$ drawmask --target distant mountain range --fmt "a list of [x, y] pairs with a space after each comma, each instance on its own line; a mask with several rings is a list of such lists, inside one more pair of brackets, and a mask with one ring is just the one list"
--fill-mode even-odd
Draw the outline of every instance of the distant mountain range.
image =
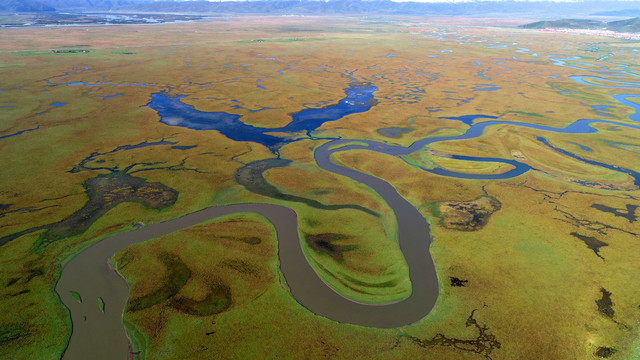
[[580, 19], [563, 19], [559, 20], [554, 20], [540, 21], [532, 23], [519, 26], [520, 28], [533, 29], [558, 28], [577, 29], [605, 29], [607, 24], [607, 23], [603, 21]]
[[152, 0], [37, 0], [59, 10], [68, 10], [91, 11], [113, 10], [144, 3], [152, 3]]
[[66, 11], [72, 10], [79, 11], [104, 11], [120, 9], [128, 6], [131, 7], [139, 4], [152, 2], [152, 0], [0, 0], [0, 12], [8, 12], [12, 13], [19, 12], [46, 12], [59, 10]]
[[23, 0], [10, 0], [6, 1], [0, 1], [0, 11], [9, 12], [46, 12], [55, 11], [55, 8], [53, 7], [37, 1]]
[[556, 28], [581, 29], [608, 30], [620, 32], [640, 32], [640, 17], [636, 17], [631, 19], [615, 21], [601, 21], [586, 19], [567, 19], [548, 21], [541, 21], [520, 26], [521, 28], [534, 29]]
[[532, 2], [524, 1], [482, 1], [425, 3], [421, 2], [395, 2], [387, 0], [346, 0], [312, 1], [308, 0], [296, 1], [272, 0], [268, 1], [225, 1], [219, 2], [197, 1], [180, 2], [170, 1], [161, 1], [142, 3], [128, 8], [140, 11], [157, 11], [203, 13], [311, 14], [365, 14], [430, 16], [437, 15], [463, 15], [504, 14], [543, 17], [555, 17], [559, 14], [574, 14], [578, 16], [584, 16], [594, 12], [605, 11], [623, 10], [635, 4], [640, 10], [640, 1], [603, 1], [569, 2], [539, 1]]
[[598, 16], [610, 16], [631, 17], [640, 17], [640, 9], [625, 9], [621, 10], [607, 11], [597, 12], [591, 15]]
[[623, 32], [640, 32], [640, 17], [635, 17], [635, 18], [624, 20], [616, 21], [612, 21], [607, 23], [607, 29], [614, 31]]
[[[120, 0], [0, 0], [0, 12], [74, 11], [79, 12], [114, 11], [172, 13], [213, 14], [225, 13], [248, 14], [350, 14], [373, 15], [410, 15], [423, 16], [446, 15], [500, 15], [547, 18], [553, 18], [560, 14], [569, 14], [573, 17], [580, 17], [595, 13], [627, 16], [630, 11], [640, 12], [640, 0], [624, 1], [592, 1], [574, 2], [536, 1], [482, 1], [425, 3], [419, 2], [395, 2], [388, 0], [331, 0], [327, 1], [299, 0], [237, 1], [186, 1]], [[636, 6], [636, 10], [628, 8]]]

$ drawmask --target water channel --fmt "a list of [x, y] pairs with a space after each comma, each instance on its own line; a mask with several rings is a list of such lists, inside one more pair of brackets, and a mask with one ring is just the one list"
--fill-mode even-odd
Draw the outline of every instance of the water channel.
[[[220, 216], [242, 212], [254, 212], [265, 216], [277, 230], [280, 267], [293, 297], [302, 305], [316, 314], [340, 322], [372, 327], [389, 328], [398, 327], [418, 321], [430, 312], [438, 299], [438, 282], [435, 266], [429, 252], [431, 238], [427, 222], [417, 209], [398, 194], [393, 186], [382, 179], [333, 163], [330, 155], [343, 151], [362, 149], [397, 156], [408, 155], [436, 142], [476, 138], [480, 136], [488, 126], [507, 125], [532, 128], [542, 131], [561, 133], [592, 133], [597, 131], [591, 124], [603, 123], [636, 129], [640, 126], [611, 121], [587, 119], [579, 120], [561, 129], [541, 125], [490, 120], [474, 123], [475, 119], [495, 117], [479, 115], [468, 115], [453, 119], [466, 123], [470, 128], [462, 135], [424, 138], [406, 147], [375, 141], [338, 139], [327, 142], [316, 149], [314, 155], [317, 165], [323, 169], [352, 179], [366, 185], [379, 194], [394, 212], [398, 227], [398, 243], [408, 265], [412, 289], [411, 295], [402, 301], [386, 304], [362, 304], [341, 296], [325, 283], [307, 262], [301, 247], [297, 229], [297, 216], [294, 211], [284, 206], [258, 203], [215, 206], [175, 219], [108, 237], [84, 250], [65, 265], [55, 290], [70, 311], [74, 328], [64, 359], [105, 358], [125, 358], [129, 350], [129, 344], [122, 323], [122, 313], [127, 301], [129, 290], [125, 281], [109, 268], [107, 261], [114, 253], [135, 243], [159, 237]], [[181, 102], [181, 96], [170, 97], [164, 92], [154, 94], [148, 106], [157, 111], [164, 124], [203, 130], [216, 130], [234, 140], [258, 142], [266, 146], [277, 156], [280, 147], [300, 138], [266, 134], [268, 132], [306, 132], [307, 138], [325, 122], [337, 120], [347, 115], [368, 110], [374, 105], [375, 85], [355, 83], [345, 90], [346, 96], [336, 104], [320, 109], [306, 109], [292, 115], [292, 123], [278, 129], [257, 128], [238, 121], [242, 116], [228, 113], [205, 113]], [[518, 176], [530, 170], [531, 166], [511, 159], [459, 156], [452, 158], [463, 160], [500, 162], [510, 164], [513, 168], [501, 174], [466, 174], [436, 168], [423, 170], [445, 176], [476, 179], [503, 179]], [[639, 95], [622, 94], [614, 96], [616, 100], [640, 112], [640, 106], [626, 99]], [[77, 291], [83, 298], [81, 304], [71, 295], [71, 291]], [[103, 314], [96, 302], [99, 297], [104, 301], [105, 309]], [[590, 79], [605, 82], [609, 80], [591, 76]], [[625, 168], [608, 168], [624, 172]], [[638, 173], [625, 172], [635, 178]], [[637, 113], [629, 118], [637, 121]], [[584, 84], [599, 86], [585, 80]], [[576, 160], [585, 160], [574, 155]]]

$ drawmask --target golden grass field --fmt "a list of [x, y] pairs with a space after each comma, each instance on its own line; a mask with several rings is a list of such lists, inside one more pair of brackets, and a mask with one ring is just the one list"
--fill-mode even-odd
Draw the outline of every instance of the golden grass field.
[[[462, 135], [470, 126], [447, 118], [481, 113], [505, 121], [562, 128], [580, 119], [598, 119], [633, 125], [633, 109], [614, 100], [612, 94], [640, 94], [637, 77], [614, 70], [638, 73], [635, 44], [616, 39], [519, 30], [511, 27], [491, 27], [484, 21], [409, 18], [235, 17], [188, 23], [136, 26], [0, 29], [0, 239], [25, 232], [0, 248], [0, 357], [10, 359], [59, 359], [71, 333], [70, 317], [53, 290], [63, 265], [75, 254], [109, 234], [132, 229], [135, 222], [160, 222], [210, 206], [243, 202], [273, 202], [297, 211], [303, 251], [324, 281], [345, 296], [360, 302], [381, 303], [403, 299], [412, 292], [407, 267], [398, 246], [394, 215], [381, 197], [365, 186], [317, 167], [313, 151], [328, 140], [305, 139], [282, 146], [279, 156], [293, 163], [264, 171], [264, 179], [283, 193], [332, 205], [356, 204], [376, 212], [378, 217], [356, 209], [325, 210], [248, 191], [234, 180], [237, 170], [253, 162], [277, 157], [266, 147], [254, 142], [233, 141], [216, 131], [200, 131], [160, 123], [158, 113], [146, 106], [154, 93], [165, 91], [201, 111], [235, 113], [247, 124], [267, 128], [283, 127], [297, 111], [338, 103], [351, 82], [367, 82], [377, 87], [374, 108], [325, 124], [313, 133], [316, 137], [372, 140], [405, 146], [425, 137]], [[122, 250], [111, 259], [131, 287], [129, 307], [123, 317], [140, 359], [238, 359], [242, 358], [341, 359], [636, 359], [640, 354], [639, 217], [640, 191], [629, 174], [581, 161], [542, 144], [537, 137], [582, 158], [639, 172], [640, 130], [601, 122], [588, 134], [565, 134], [506, 124], [491, 126], [478, 138], [438, 142], [407, 156], [393, 156], [362, 150], [339, 152], [333, 161], [388, 181], [428, 219], [434, 239], [430, 249], [438, 271], [441, 294], [433, 311], [419, 322], [397, 329], [377, 329], [337, 323], [313, 314], [292, 299], [278, 265], [277, 238], [272, 225], [256, 214], [239, 214], [218, 219]], [[439, 176], [420, 169], [436, 167], [471, 174], [500, 174], [512, 168], [509, 164], [451, 159], [448, 154], [516, 160], [535, 169], [511, 179], [477, 180]], [[80, 232], [63, 222], [96, 198], [87, 180], [113, 173], [123, 177], [125, 184], [102, 188], [99, 216], [82, 216], [88, 227]], [[597, 67], [608, 66], [600, 76], [637, 84], [623, 89], [583, 85], [569, 78], [573, 75], [592, 75]], [[340, 260], [310, 246], [305, 238], [320, 234], [340, 234], [333, 243], [343, 250]], [[393, 127], [411, 129], [395, 138], [381, 135], [378, 129]], [[143, 178], [147, 186], [135, 191], [125, 182], [132, 177]], [[79, 49], [89, 53], [51, 53], [52, 49]], [[611, 106], [598, 114], [592, 106]], [[177, 199], [170, 199], [168, 188], [177, 191]]]

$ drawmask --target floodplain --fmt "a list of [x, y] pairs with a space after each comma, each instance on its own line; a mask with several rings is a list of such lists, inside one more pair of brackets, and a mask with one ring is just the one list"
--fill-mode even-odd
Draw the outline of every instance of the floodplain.
[[[640, 77], [637, 42], [594, 36], [552, 33], [421, 18], [233, 17], [190, 23], [135, 26], [0, 29], [0, 254], [0, 352], [10, 358], [49, 359], [63, 356], [72, 334], [71, 314], [60, 299], [89, 304], [105, 316], [120, 317], [122, 311], [100, 297], [90, 298], [76, 287], [61, 295], [55, 289], [65, 264], [93, 244], [116, 234], [183, 217], [213, 206], [250, 203], [271, 203], [295, 210], [300, 247], [305, 259], [328, 289], [362, 306], [402, 306], [417, 287], [400, 235], [405, 231], [395, 204], [367, 178], [389, 185], [430, 224], [421, 229], [425, 258], [432, 259], [436, 301], [420, 308], [425, 314], [411, 323], [385, 328], [342, 322], [315, 314], [296, 299], [279, 264], [279, 231], [264, 217], [251, 211], [225, 215], [105, 255], [130, 288], [122, 319], [131, 343], [130, 356], [139, 359], [261, 358], [482, 359], [632, 359], [640, 353], [640, 270], [638, 266], [640, 186]], [[334, 169], [341, 167], [360, 174], [357, 180]]]

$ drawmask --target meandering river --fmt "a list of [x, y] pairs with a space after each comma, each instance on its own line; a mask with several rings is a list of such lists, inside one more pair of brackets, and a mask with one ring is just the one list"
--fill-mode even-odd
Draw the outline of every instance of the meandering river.
[[[418, 321], [430, 312], [438, 297], [438, 282], [434, 264], [428, 250], [430, 242], [429, 227], [424, 217], [389, 184], [375, 177], [333, 164], [329, 159], [331, 152], [327, 151], [316, 156], [319, 164], [331, 171], [351, 177], [374, 188], [387, 202], [395, 212], [398, 223], [398, 242], [409, 267], [412, 292], [408, 298], [391, 304], [371, 305], [354, 302], [340, 295], [325, 283], [308, 263], [302, 249], [297, 228], [298, 222], [296, 213], [289, 208], [278, 205], [254, 203], [210, 207], [179, 218], [110, 236], [84, 250], [65, 265], [56, 289], [63, 303], [70, 309], [73, 326], [73, 332], [63, 359], [103, 359], [126, 358], [129, 351], [129, 343], [122, 322], [122, 314], [126, 304], [129, 292], [126, 282], [108, 266], [108, 260], [114, 253], [134, 244], [168, 234], [224, 215], [245, 212], [255, 212], [267, 218], [274, 226], [277, 232], [280, 267], [293, 297], [302, 305], [316, 314], [341, 322], [373, 327], [386, 328], [398, 327]], [[79, 293], [84, 300], [80, 303], [71, 295], [71, 290]], [[106, 304], [104, 314], [100, 309], [97, 302], [98, 297]]]
[[[330, 156], [336, 152], [361, 149], [398, 156], [413, 153], [435, 142], [475, 138], [481, 135], [487, 127], [495, 125], [508, 125], [532, 128], [545, 132], [576, 133], [590, 133], [598, 131], [590, 126], [594, 123], [604, 123], [636, 129], [640, 127], [612, 121], [584, 119], [576, 121], [562, 129], [533, 124], [496, 121], [473, 122], [478, 118], [495, 118], [490, 116], [469, 115], [458, 119], [471, 127], [463, 134], [454, 136], [425, 138], [405, 147], [375, 141], [338, 139], [328, 142], [317, 148], [314, 154], [317, 164], [323, 169], [352, 179], [366, 185], [379, 194], [394, 212], [398, 227], [398, 242], [408, 266], [413, 291], [408, 298], [394, 303], [375, 305], [358, 303], [340, 295], [324, 282], [307, 262], [300, 243], [297, 216], [293, 210], [279, 205], [253, 203], [210, 207], [173, 220], [110, 236], [84, 250], [65, 265], [56, 289], [61, 299], [71, 312], [73, 331], [68, 347], [64, 355], [64, 359], [104, 359], [127, 358], [129, 351], [129, 344], [122, 322], [122, 315], [129, 293], [127, 283], [108, 266], [108, 259], [116, 252], [136, 243], [155, 238], [225, 215], [243, 212], [255, 212], [267, 218], [277, 230], [280, 267], [293, 296], [302, 305], [316, 314], [344, 323], [383, 328], [399, 327], [419, 320], [430, 312], [438, 299], [438, 281], [435, 266], [429, 252], [431, 238], [428, 223], [416, 208], [398, 194], [393, 186], [379, 178], [333, 163]], [[241, 123], [239, 115], [224, 113], [204, 113], [180, 102], [180, 97], [170, 97], [163, 93], [154, 94], [148, 106], [156, 110], [165, 124], [209, 130], [217, 130], [234, 140], [260, 142], [277, 154], [281, 146], [298, 139], [272, 135], [268, 132], [295, 132], [306, 131], [308, 136], [324, 122], [337, 120], [349, 114], [366, 111], [374, 104], [373, 95], [377, 88], [367, 83], [355, 83], [345, 90], [346, 97], [337, 104], [321, 109], [306, 109], [292, 116], [293, 122], [279, 129], [258, 128]], [[511, 159], [453, 156], [462, 160], [503, 162], [514, 167], [503, 174], [472, 175], [442, 169], [422, 169], [443, 176], [478, 179], [502, 179], [518, 176], [530, 170], [531, 166]], [[639, 96], [622, 94], [613, 97], [621, 103], [640, 111], [640, 106], [626, 99]], [[623, 84], [627, 89], [638, 83], [616, 81], [590, 76], [590, 80]], [[603, 86], [583, 79], [588, 77], [574, 77], [575, 81], [586, 85]], [[104, 314], [97, 303], [99, 297], [105, 302]], [[71, 290], [79, 293], [82, 298], [80, 303], [71, 294]], [[638, 183], [638, 173], [627, 171]], [[638, 113], [629, 118], [638, 121]], [[587, 160], [574, 156], [578, 160]]]

